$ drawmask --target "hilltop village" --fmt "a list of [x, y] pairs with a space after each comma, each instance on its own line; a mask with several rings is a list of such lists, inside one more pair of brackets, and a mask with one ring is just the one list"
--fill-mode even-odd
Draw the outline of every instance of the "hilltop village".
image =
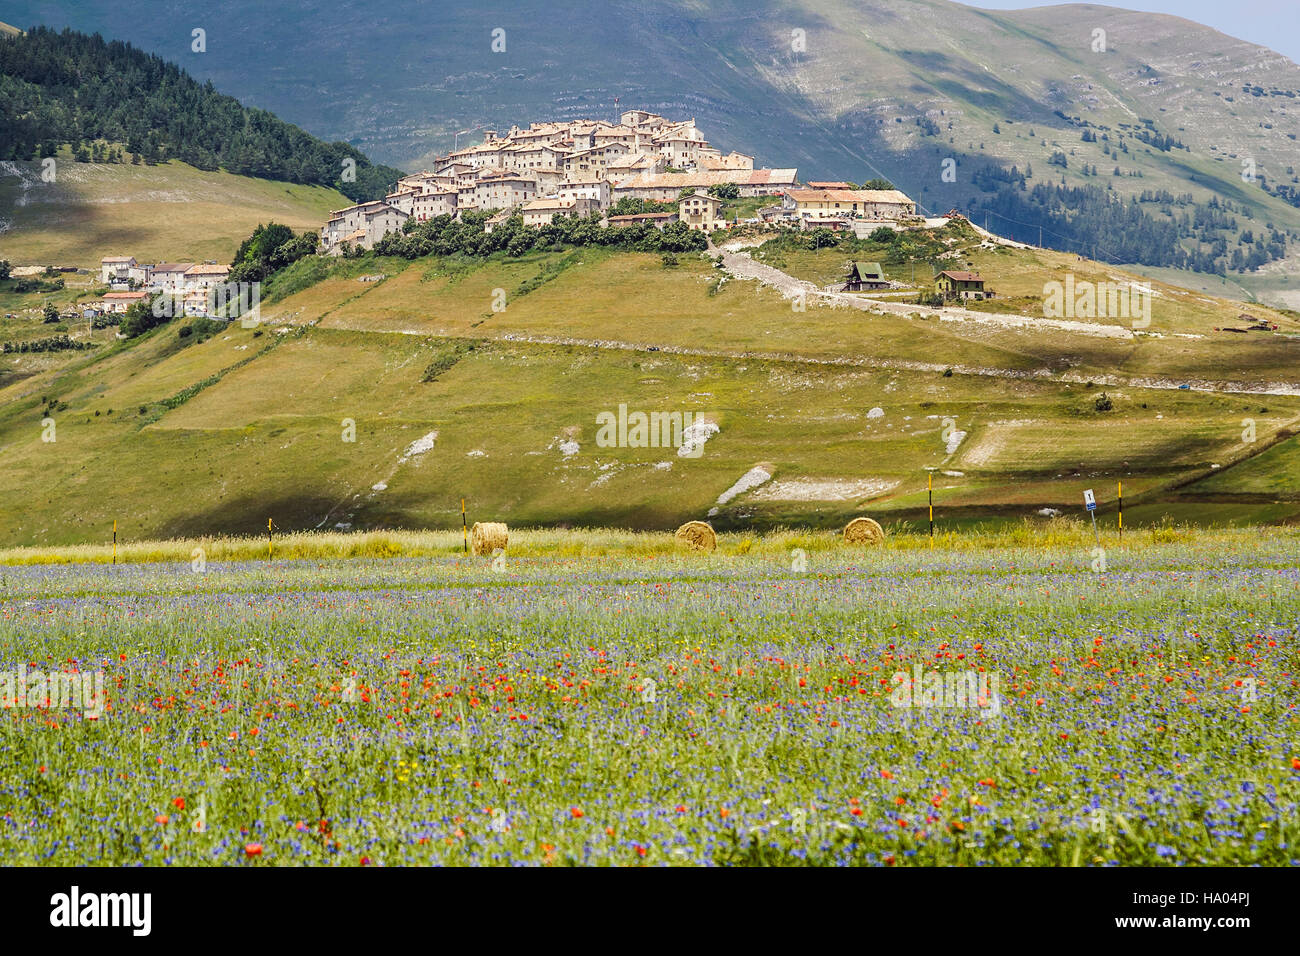
[[[458, 219], [471, 212], [488, 214], [483, 227], [488, 232], [517, 214], [526, 227], [542, 227], [561, 216], [596, 217], [607, 228], [648, 223], [661, 230], [676, 222], [707, 234], [739, 224], [722, 213], [728, 200], [770, 197], [770, 205], [755, 205], [753, 216], [740, 222], [852, 231], [863, 236], [878, 226], [921, 226], [915, 203], [899, 190], [855, 188], [850, 182], [798, 182], [796, 168], [754, 168], [754, 157], [734, 151], [724, 154], [704, 137], [693, 119], [679, 122], [645, 110], [626, 110], [617, 124], [599, 120], [535, 123], [503, 133], [485, 129], [483, 142], [436, 157], [433, 170], [402, 177], [383, 200], [369, 201], [332, 212], [319, 234], [319, 252], [330, 256], [370, 249], [386, 235], [400, 233], [409, 220], [424, 221], [443, 215]], [[84, 317], [123, 312], [160, 294], [176, 297], [178, 311], [187, 316], [209, 316], [213, 288], [227, 282], [230, 266], [213, 262], [143, 264], [127, 254], [102, 259], [99, 280], [109, 289], [100, 300], [79, 305]], [[880, 277], [855, 263], [845, 288], [857, 291], [881, 287]]]
[[[348, 249], [369, 249], [388, 232], [399, 232], [408, 219], [425, 220], [442, 215], [458, 217], [469, 211], [491, 212], [486, 230], [518, 214], [526, 226], [548, 225], [555, 217], [599, 215], [604, 225], [616, 226], [647, 222], [661, 228], [678, 221], [707, 234], [732, 224], [720, 212], [727, 197], [772, 197], [772, 205], [758, 210], [757, 220], [841, 229], [870, 224], [896, 224], [916, 217], [916, 204], [900, 191], [889, 189], [856, 189], [846, 182], [799, 183], [795, 168], [754, 168], [754, 157], [733, 151], [725, 155], [704, 137], [693, 119], [679, 122], [642, 110], [626, 110], [617, 124], [599, 120], [535, 123], [503, 133], [486, 129], [483, 142], [437, 157], [433, 170], [405, 176], [385, 198], [335, 211], [320, 232], [322, 253], [339, 254]], [[616, 213], [623, 199], [641, 200], [639, 212]]]

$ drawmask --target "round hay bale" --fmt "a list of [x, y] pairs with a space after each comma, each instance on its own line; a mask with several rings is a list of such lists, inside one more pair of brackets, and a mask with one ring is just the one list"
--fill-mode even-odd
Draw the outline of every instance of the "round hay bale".
[[508, 528], [505, 523], [493, 522], [476, 522], [471, 529], [471, 544], [474, 556], [490, 555], [499, 549], [504, 551], [508, 543]]
[[677, 541], [697, 551], [711, 552], [715, 550], [717, 541], [715, 532], [708, 523], [700, 521], [690, 521], [680, 527], [676, 533]]
[[850, 521], [846, 526], [843, 533], [845, 544], [874, 546], [883, 543], [884, 537], [884, 531], [881, 525], [872, 519], [860, 516]]

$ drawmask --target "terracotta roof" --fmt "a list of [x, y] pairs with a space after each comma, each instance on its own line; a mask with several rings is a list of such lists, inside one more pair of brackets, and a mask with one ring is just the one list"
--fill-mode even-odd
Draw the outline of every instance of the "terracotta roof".
[[194, 265], [186, 271], [185, 275], [224, 275], [228, 273], [230, 268], [229, 265], [210, 264]]
[[946, 276], [955, 281], [964, 282], [983, 282], [982, 277], [977, 273], [962, 271], [950, 271], [946, 270], [940, 272], [936, 279], [940, 276]]
[[130, 299], [141, 299], [147, 296], [148, 293], [143, 291], [129, 291], [125, 292], [111, 292], [107, 293], [102, 297], [105, 299], [113, 299], [117, 300]]
[[825, 201], [892, 204], [912, 204], [911, 199], [899, 190], [855, 190], [833, 189], [791, 189], [786, 194], [796, 201]]

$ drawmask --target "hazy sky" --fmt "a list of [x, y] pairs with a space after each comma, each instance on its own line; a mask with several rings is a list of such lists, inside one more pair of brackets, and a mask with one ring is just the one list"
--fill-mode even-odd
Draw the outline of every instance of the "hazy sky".
[[[1101, 2], [1096, 5], [1170, 14], [1198, 22], [1235, 37], [1266, 46], [1300, 63], [1300, 0], [1125, 0], [1125, 2]], [[1055, 5], [1078, 0], [966, 0], [960, 0], [967, 5], [987, 9], [1020, 9]]]

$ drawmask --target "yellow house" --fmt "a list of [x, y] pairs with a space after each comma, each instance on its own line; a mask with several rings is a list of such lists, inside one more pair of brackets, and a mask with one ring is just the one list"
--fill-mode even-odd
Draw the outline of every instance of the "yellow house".
[[719, 215], [723, 201], [701, 189], [696, 189], [692, 194], [679, 200], [679, 221], [686, 223], [691, 229], [709, 233], [726, 226], [726, 222]]

